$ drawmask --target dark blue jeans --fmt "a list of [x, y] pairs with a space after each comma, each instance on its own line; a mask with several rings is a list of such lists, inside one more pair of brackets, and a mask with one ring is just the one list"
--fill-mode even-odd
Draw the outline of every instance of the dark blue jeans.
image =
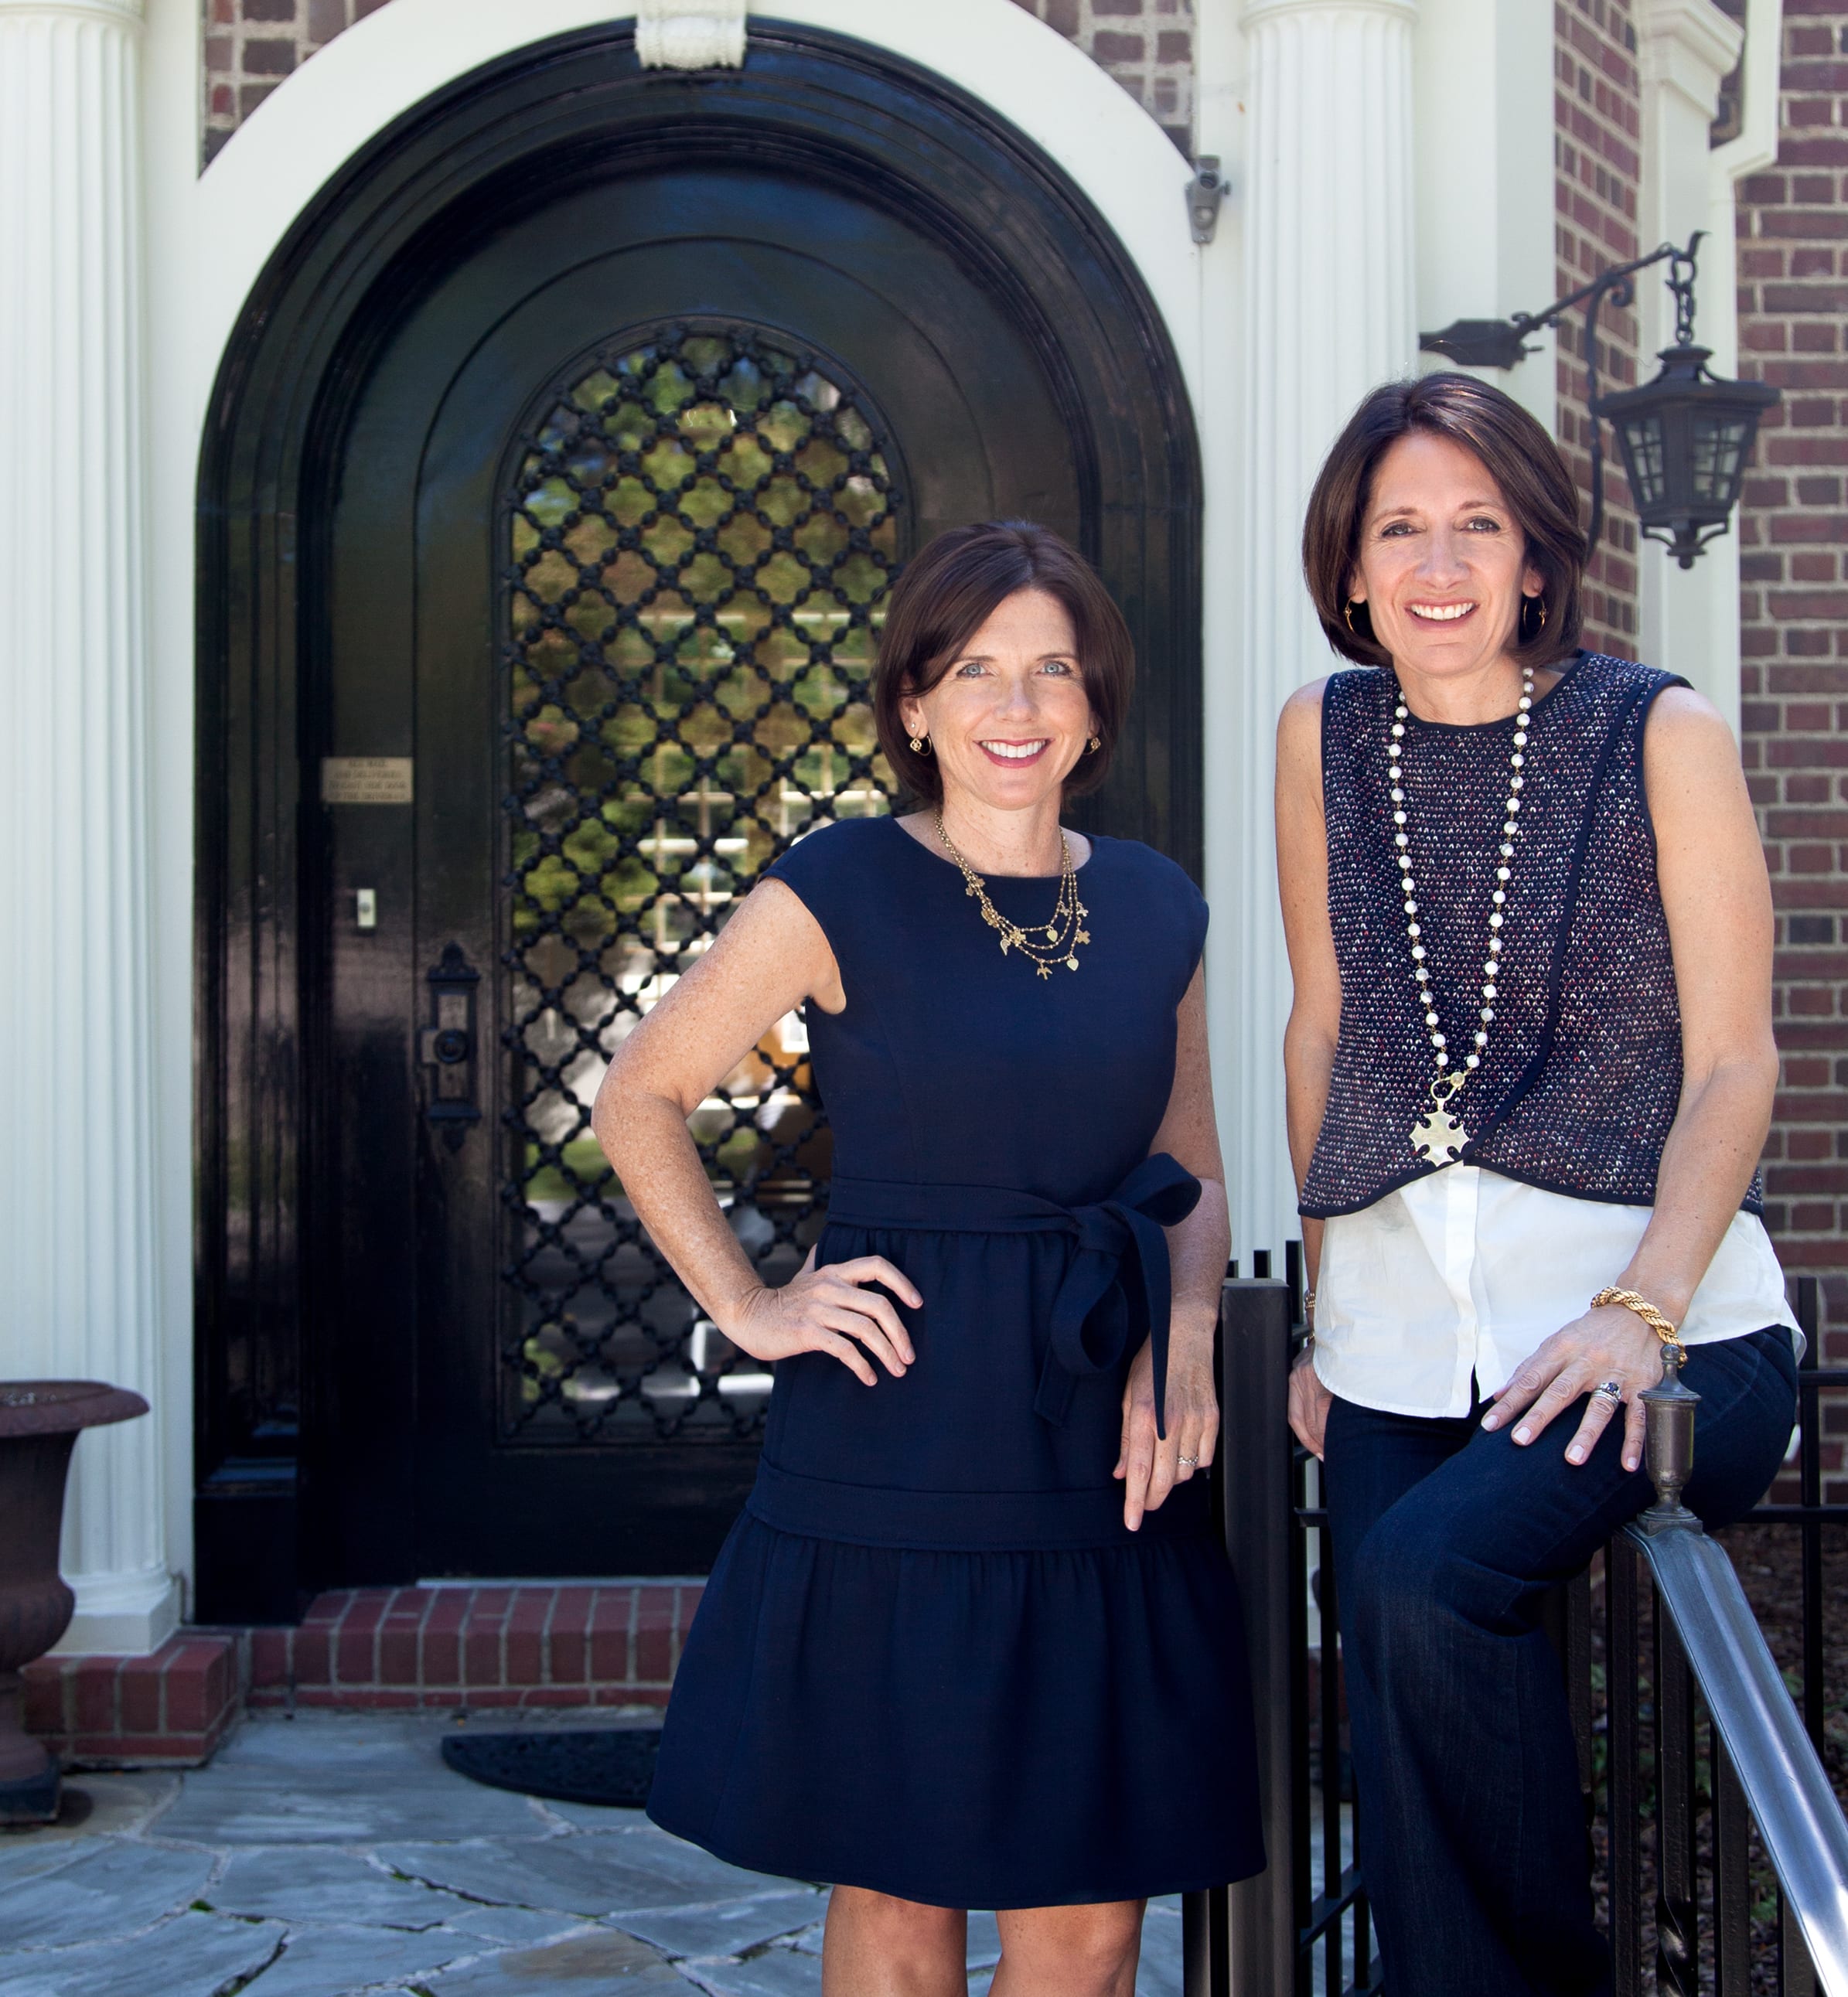
[[[1382, 1413], [1336, 1399], [1329, 1411], [1324, 1471], [1356, 1774], [1359, 1859], [1376, 1920], [1388, 1997], [1480, 1997], [1484, 1992], [1605, 1997], [1612, 1988], [1609, 1951], [1593, 1919], [1584, 1819], [1564, 1677], [1540, 1620], [1546, 1591], [1576, 1574], [1615, 1530], [1653, 1501], [1646, 1474], [1622, 1469], [1620, 1419], [1608, 1424], [1587, 1464], [1574, 1469], [1563, 1457], [1584, 1405], [1565, 1411], [1529, 1447], [1478, 1427], [1480, 1408], [1464, 1419], [1426, 1419]], [[1786, 1447], [1795, 1413], [1795, 1362], [1789, 1333], [1780, 1328], [1689, 1348], [1684, 1380], [1701, 1396], [1688, 1502], [1710, 1526], [1736, 1521], [1762, 1496]]]

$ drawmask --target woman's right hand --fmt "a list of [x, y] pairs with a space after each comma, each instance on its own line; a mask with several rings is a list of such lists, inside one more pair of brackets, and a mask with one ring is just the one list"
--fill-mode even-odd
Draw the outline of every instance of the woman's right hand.
[[864, 1256], [817, 1269], [812, 1247], [798, 1274], [781, 1287], [762, 1285], [748, 1292], [719, 1328], [729, 1340], [753, 1357], [768, 1362], [811, 1350], [829, 1353], [871, 1387], [877, 1378], [865, 1354], [874, 1354], [894, 1378], [902, 1377], [916, 1357], [909, 1337], [890, 1299], [860, 1287], [878, 1283], [915, 1309], [923, 1301], [914, 1285], [895, 1266], [881, 1257]]
[[1333, 1397], [1315, 1371], [1311, 1350], [1306, 1347], [1293, 1366], [1289, 1378], [1288, 1404], [1289, 1423], [1295, 1436], [1320, 1461], [1323, 1457], [1326, 1417]]

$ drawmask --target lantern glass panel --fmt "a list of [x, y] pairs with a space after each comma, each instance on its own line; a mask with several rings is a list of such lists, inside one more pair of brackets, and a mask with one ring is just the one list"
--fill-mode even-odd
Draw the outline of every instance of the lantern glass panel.
[[1753, 426], [1749, 419], [1735, 414], [1699, 412], [1695, 416], [1691, 440], [1691, 467], [1697, 498], [1729, 510], [1743, 474], [1744, 460]]
[[1665, 454], [1663, 425], [1660, 416], [1651, 412], [1623, 418], [1622, 424], [1626, 460], [1636, 505], [1642, 509], [1661, 502], [1665, 493]]

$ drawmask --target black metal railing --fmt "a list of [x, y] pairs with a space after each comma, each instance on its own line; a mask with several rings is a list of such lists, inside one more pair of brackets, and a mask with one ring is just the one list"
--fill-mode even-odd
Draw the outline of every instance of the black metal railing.
[[[1822, 1532], [1848, 1519], [1848, 1508], [1821, 1503], [1821, 1392], [1848, 1381], [1848, 1373], [1805, 1368], [1801, 1380], [1800, 1504], [1763, 1506], [1752, 1519], [1802, 1532], [1803, 1717], [1800, 1720], [1726, 1554], [1689, 1514], [1653, 1512], [1615, 1538], [1549, 1605], [1548, 1626], [1566, 1672], [1601, 1904], [1614, 1950], [1618, 1997], [1639, 1997], [1646, 1988], [1682, 1997], [1848, 1994], [1848, 1830], [1819, 1759], [1826, 1712]], [[1302, 1336], [1298, 1274], [1292, 1253], [1278, 1281], [1263, 1256], [1252, 1280], [1228, 1280], [1222, 1295], [1219, 1385], [1225, 1420], [1215, 1482], [1227, 1539], [1243, 1595], [1260, 1743], [1260, 1775], [1270, 1867], [1255, 1881], [1191, 1898], [1187, 1908], [1187, 1997], [1361, 1997], [1382, 1987], [1364, 1885], [1353, 1862], [1352, 1771], [1345, 1750], [1333, 1560], [1326, 1558], [1317, 1464], [1289, 1435], [1284, 1420], [1288, 1368]], [[1814, 1282], [1796, 1299], [1815, 1353]]]
[[1801, 1710], [1810, 1740], [1819, 1754], [1823, 1751], [1826, 1718], [1825, 1592], [1823, 1574], [1824, 1529], [1848, 1525], [1848, 1504], [1825, 1504], [1822, 1495], [1823, 1393], [1848, 1388], [1848, 1368], [1832, 1368], [1815, 1364], [1821, 1350], [1819, 1285], [1815, 1275], [1802, 1275], [1791, 1282], [1792, 1303], [1807, 1341], [1807, 1365], [1799, 1371], [1798, 1503], [1769, 1502], [1758, 1506], [1744, 1523], [1789, 1529], [1798, 1535], [1800, 1552]]

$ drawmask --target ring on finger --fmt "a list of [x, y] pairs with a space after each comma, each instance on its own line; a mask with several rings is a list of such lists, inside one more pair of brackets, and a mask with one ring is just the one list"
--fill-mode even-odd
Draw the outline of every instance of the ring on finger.
[[1622, 1403], [1623, 1397], [1622, 1382], [1616, 1380], [1608, 1380], [1598, 1385], [1592, 1391], [1592, 1398], [1603, 1399], [1614, 1407]]
[[1177, 1463], [1183, 1468], [1188, 1469], [1198, 1468], [1198, 1461], [1196, 1457], [1183, 1454], [1177, 1457]]

